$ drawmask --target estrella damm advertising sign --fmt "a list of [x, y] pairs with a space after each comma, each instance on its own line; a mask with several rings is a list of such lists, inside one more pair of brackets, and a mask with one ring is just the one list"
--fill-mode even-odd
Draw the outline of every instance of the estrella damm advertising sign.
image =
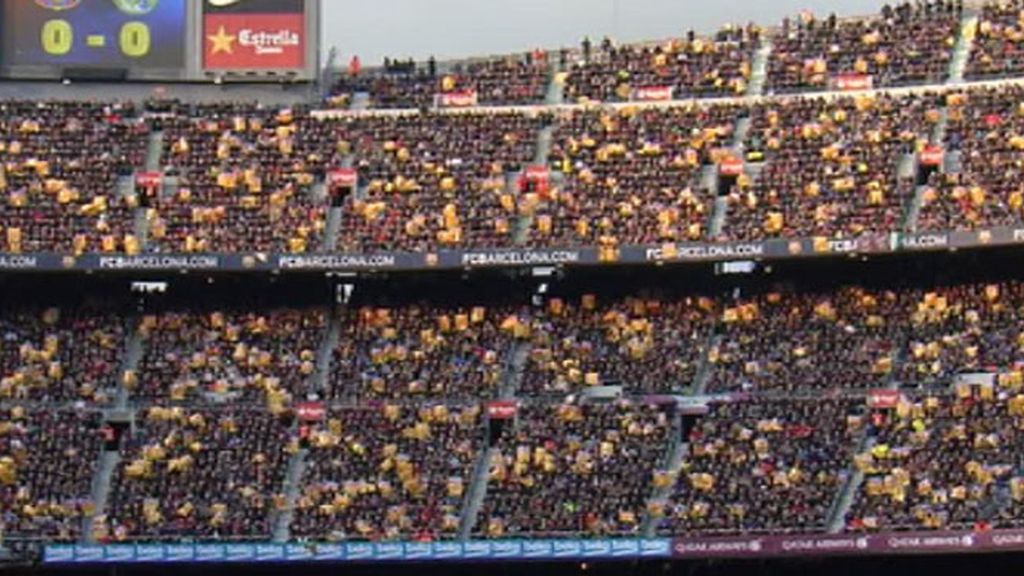
[[299, 69], [305, 67], [306, 39], [304, 0], [203, 0], [203, 65], [206, 70], [244, 70]]

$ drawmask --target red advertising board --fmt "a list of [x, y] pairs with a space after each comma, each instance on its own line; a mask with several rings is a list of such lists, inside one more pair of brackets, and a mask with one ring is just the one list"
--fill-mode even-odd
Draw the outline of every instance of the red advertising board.
[[733, 155], [722, 159], [719, 166], [720, 174], [726, 176], [738, 176], [743, 173], [743, 161]]
[[349, 187], [357, 185], [357, 173], [355, 169], [351, 168], [337, 168], [328, 171], [326, 175], [326, 183], [329, 188]]
[[674, 87], [670, 86], [649, 86], [635, 88], [632, 95], [634, 100], [643, 101], [659, 101], [672, 100], [674, 93]]
[[868, 90], [873, 88], [873, 76], [864, 74], [842, 74], [832, 78], [832, 85], [835, 89], [843, 91]]
[[489, 418], [497, 420], [506, 420], [513, 419], [517, 413], [517, 405], [515, 401], [492, 401], [487, 404], [487, 413]]
[[296, 405], [296, 410], [299, 420], [303, 422], [315, 422], [322, 421], [326, 413], [326, 410], [322, 402], [303, 402]]
[[159, 187], [162, 183], [162, 174], [159, 172], [142, 172], [136, 173], [135, 180], [136, 187], [144, 189], [151, 189]]
[[452, 108], [470, 107], [475, 106], [478, 102], [478, 93], [474, 89], [463, 90], [448, 92], [437, 94], [435, 98], [437, 105], [441, 107]]
[[868, 392], [867, 399], [868, 406], [872, 408], [894, 408], [898, 404], [900, 397], [900, 392], [897, 390], [881, 389], [873, 389]]
[[919, 153], [919, 160], [922, 165], [927, 166], [938, 166], [942, 164], [944, 157], [944, 151], [941, 146], [933, 145], [928, 145]]
[[274, 14], [270, 13], [216, 13], [204, 15], [204, 65], [205, 69], [228, 70], [269, 69], [296, 69], [305, 66], [305, 16], [301, 13]]

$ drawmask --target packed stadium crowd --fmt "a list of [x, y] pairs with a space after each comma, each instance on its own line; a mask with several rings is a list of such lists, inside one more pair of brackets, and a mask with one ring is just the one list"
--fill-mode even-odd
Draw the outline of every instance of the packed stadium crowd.
[[[202, 302], [147, 310], [130, 318], [93, 304], [58, 307], [0, 305], [0, 526], [5, 537], [120, 543], [174, 539], [364, 541], [583, 536], [703, 535], [1023, 527], [1024, 283], [1016, 280], [911, 282], [883, 279], [855, 284], [746, 286], [727, 293], [684, 293], [639, 286], [629, 295], [593, 290], [505, 298], [420, 294], [329, 309]], [[963, 31], [966, 12], [957, 0], [888, 5], [871, 18], [802, 15], [771, 30], [748, 24], [644, 45], [584, 40], [577, 49], [527, 52], [460, 63], [390, 61], [378, 71], [350, 63], [328, 97], [329, 113], [237, 103], [203, 105], [9, 101], [0, 104], [0, 254], [57, 253], [72, 260], [84, 254], [427, 252], [458, 248], [597, 247], [608, 261], [624, 246], [812, 237], [824, 241], [871, 237], [886, 242], [892, 232], [980, 231], [1022, 223], [1024, 107], [1018, 85], [814, 95], [860, 77], [876, 87], [942, 84], [965, 33], [973, 43], [964, 71], [968, 80], [1019, 75], [1024, 7], [1018, 0], [984, 5], [976, 28]], [[741, 97], [762, 80], [769, 98], [645, 104], [656, 91], [673, 99]], [[449, 100], [506, 109], [441, 111]], [[684, 395], [700, 395], [703, 411], [682, 411]], [[938, 149], [944, 161], [925, 170], [921, 153]], [[96, 502], [103, 468], [110, 474], [109, 497]], [[756, 78], [756, 55], [767, 54], [766, 78]], [[494, 402], [513, 407], [511, 419], [489, 412]], [[113, 411], [128, 422], [115, 430], [103, 422]], [[138, 173], [159, 171], [159, 183], [142, 185]], [[873, 406], [870, 393], [880, 389], [892, 403]], [[355, 182], [336, 183], [337, 172], [352, 169]], [[512, 108], [562, 100], [574, 106]], [[131, 341], [139, 346], [138, 362], [127, 363]]]
[[901, 229], [906, 207], [914, 189], [912, 175], [900, 177], [898, 169], [906, 154], [914, 152], [928, 140], [927, 132], [938, 119], [938, 111], [927, 96], [888, 97], [883, 95], [833, 99], [800, 99], [757, 105], [750, 110], [751, 128], [744, 145], [748, 160], [763, 163], [758, 175], [740, 175], [729, 194], [729, 212], [723, 232], [725, 238], [747, 240], [775, 237], [815, 236], [853, 238], [863, 234], [882, 233]]
[[690, 97], [744, 95], [751, 76], [753, 50], [758, 46], [760, 30], [752, 25], [748, 27], [726, 26], [709, 38], [699, 37], [691, 30], [685, 38], [671, 39], [661, 44], [619, 45], [606, 38], [596, 47], [587, 38], [575, 56], [579, 59], [568, 68], [563, 95], [567, 101], [628, 101], [635, 98], [637, 91], [663, 89], [670, 90], [673, 97], [682, 98]]
[[324, 423], [309, 432], [307, 439], [310, 453], [304, 483], [291, 530], [295, 537], [317, 541], [360, 540], [434, 540], [458, 535], [462, 505], [484, 437], [480, 405], [423, 405], [418, 407], [384, 403], [379, 406], [330, 409]]
[[563, 185], [524, 194], [522, 205], [531, 223], [528, 243], [539, 246], [600, 246], [611, 249], [620, 244], [654, 243], [703, 239], [707, 236], [713, 209], [714, 190], [708, 190], [702, 180], [703, 169], [727, 155], [721, 148], [730, 145], [739, 108], [730, 104], [710, 107], [679, 107], [664, 109], [621, 108], [602, 111], [581, 110], [561, 117], [555, 126], [550, 162], [553, 171], [564, 176]]
[[124, 443], [119, 464], [113, 476], [108, 513], [93, 520], [92, 536], [105, 541], [159, 540], [170, 537], [207, 539], [241, 537], [270, 539], [272, 530], [271, 519], [274, 512], [283, 507], [281, 489], [290, 453], [298, 448], [291, 436], [287, 415], [274, 415], [265, 409], [241, 406], [224, 409], [153, 406], [140, 412], [135, 430]]
[[[5, 317], [3, 380], [11, 406], [4, 424], [0, 471], [8, 529], [74, 539], [91, 513], [90, 481], [100, 450], [99, 419], [88, 407], [106, 404], [119, 384], [141, 405], [134, 428], [120, 441], [109, 510], [93, 518], [92, 533], [108, 542], [191, 535], [222, 538], [267, 536], [287, 506], [283, 481], [292, 456], [309, 452], [294, 510], [293, 534], [310, 539], [453, 538], [466, 523], [461, 514], [477, 460], [490, 454], [488, 489], [475, 530], [488, 537], [522, 534], [637, 534], [648, 516], [664, 531], [707, 534], [824, 528], [839, 489], [856, 469], [866, 476], [847, 523], [853, 530], [958, 526], [976, 522], [1011, 526], [1018, 495], [1015, 463], [999, 448], [1015, 441], [1021, 386], [1023, 283], [1004, 281], [886, 289], [849, 286], [832, 290], [765, 292], [737, 298], [684, 297], [548, 298], [542, 306], [364, 307], [344, 312], [325, 390], [315, 388], [316, 357], [329, 320], [321, 310], [166, 312], [141, 317], [136, 327], [144, 350], [137, 370], [117, 372], [124, 337], [117, 323], [48, 309], [38, 317]], [[673, 427], [670, 395], [695, 386], [738, 395], [697, 417], [684, 438], [686, 453], [677, 468], [665, 468]], [[489, 443], [481, 406], [511, 393], [523, 399], [515, 422], [504, 424]], [[912, 390], [889, 411], [867, 409], [862, 392], [895, 385]], [[320, 391], [335, 403], [318, 422], [295, 422], [299, 403]], [[621, 386], [625, 396], [611, 401], [574, 399], [595, 386]], [[73, 402], [77, 407], [49, 413], [30, 406], [37, 399]], [[990, 374], [994, 385], [955, 384], [964, 373]], [[66, 369], [98, 379], [70, 387], [62, 376]], [[509, 384], [510, 370], [521, 370], [519, 390]], [[670, 490], [666, 500], [648, 500], [658, 487]], [[516, 347], [524, 348], [520, 369], [513, 367]], [[78, 464], [55, 471], [54, 458]]]
[[787, 18], [772, 39], [772, 54], [769, 64], [768, 87], [779, 92], [832, 89], [837, 76], [870, 76], [874, 86], [897, 86], [913, 84], [938, 84], [944, 82], [960, 26], [962, 7], [960, 0], [926, 0], [884, 6], [879, 14], [865, 18], [839, 18], [834, 13], [825, 18], [816, 17], [810, 12], [803, 13], [796, 20]]
[[315, 356], [326, 321], [326, 313], [321, 310], [281, 310], [260, 312], [247, 311], [167, 312], [142, 317], [137, 330], [144, 343], [144, 352], [137, 372], [125, 374], [125, 385], [137, 397], [160, 400], [183, 401], [198, 397], [219, 397], [246, 400], [265, 400], [270, 407], [284, 407], [295, 397], [304, 397], [308, 380], [315, 368]]
[[659, 531], [679, 535], [744, 533], [823, 532], [849, 471], [849, 461], [857, 435], [861, 433], [863, 402], [828, 398], [763, 400], [717, 406], [689, 432], [688, 452], [677, 470], [670, 470], [659, 478], [659, 482], [676, 484], [668, 501], [651, 503], [652, 512], [659, 521]]
[[[6, 253], [185, 253], [434, 252], [445, 248], [560, 247], [594, 246], [611, 259], [619, 245], [697, 241], [743, 241], [799, 237], [847, 239], [904, 231], [974, 230], [1019, 223], [1024, 194], [1015, 188], [1016, 155], [1022, 146], [1017, 86], [902, 95], [870, 94], [838, 98], [810, 97], [756, 103], [579, 109], [557, 112], [520, 111], [375, 115], [315, 120], [307, 111], [188, 107], [164, 117], [127, 117], [108, 106], [82, 113], [69, 106], [69, 125], [41, 124], [25, 111], [8, 144], [18, 161], [7, 160], [0, 184], [7, 192], [1, 223]], [[163, 185], [153, 188], [120, 185], [143, 167], [144, 141], [153, 129], [162, 139]], [[916, 196], [917, 156], [932, 147], [959, 157], [956, 167], [930, 171], [922, 193]], [[344, 191], [327, 182], [328, 174], [343, 167], [355, 169], [358, 183]], [[738, 176], [711, 178], [708, 174], [733, 161], [744, 163]], [[98, 160], [72, 157], [92, 145], [112, 150]], [[543, 182], [528, 180], [522, 174], [539, 160], [546, 173]], [[548, 128], [553, 142], [546, 158], [537, 154], [539, 137]], [[742, 142], [733, 142], [739, 121], [750, 122]], [[330, 206], [338, 206], [338, 225], [328, 227]], [[726, 200], [716, 224], [716, 195]], [[127, 138], [132, 152], [116, 154]]]
[[487, 537], [519, 536], [616, 535], [639, 535], [652, 475], [663, 458], [665, 442], [670, 432], [670, 417], [656, 405], [637, 404], [624, 400], [612, 403], [592, 405], [555, 404], [528, 405], [521, 408], [516, 429], [506, 429], [495, 445], [488, 475], [488, 491], [477, 526], [477, 533]]

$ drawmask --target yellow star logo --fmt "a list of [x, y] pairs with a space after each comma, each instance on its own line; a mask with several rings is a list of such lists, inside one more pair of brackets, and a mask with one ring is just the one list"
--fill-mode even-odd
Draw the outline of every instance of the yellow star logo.
[[222, 24], [218, 29], [215, 35], [208, 36], [208, 38], [213, 44], [210, 53], [213, 54], [217, 54], [223, 52], [229, 54], [233, 54], [233, 46], [238, 36], [228, 34], [224, 26]]

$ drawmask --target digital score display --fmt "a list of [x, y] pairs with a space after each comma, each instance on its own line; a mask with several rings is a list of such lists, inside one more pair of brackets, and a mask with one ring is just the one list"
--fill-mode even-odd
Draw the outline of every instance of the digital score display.
[[3, 63], [9, 66], [78, 66], [146, 69], [181, 69], [185, 64], [186, 4], [185, 0], [6, 0], [4, 4], [3, 31]]

